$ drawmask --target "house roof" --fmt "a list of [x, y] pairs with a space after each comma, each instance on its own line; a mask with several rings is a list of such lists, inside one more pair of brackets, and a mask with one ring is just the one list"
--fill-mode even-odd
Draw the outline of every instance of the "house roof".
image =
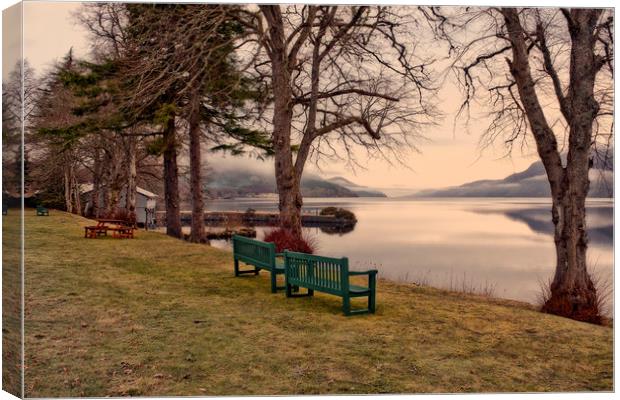
[[[140, 187], [136, 187], [136, 189], [137, 193], [141, 194], [146, 197], [151, 198], [155, 198], [159, 197], [158, 195]], [[87, 183], [85, 184], [80, 184], [80, 192], [84, 194], [92, 191], [94, 185], [91, 183]]]
[[136, 187], [137, 192], [145, 196], [150, 198], [154, 198], [159, 197], [159, 196], [155, 194], [140, 187]]

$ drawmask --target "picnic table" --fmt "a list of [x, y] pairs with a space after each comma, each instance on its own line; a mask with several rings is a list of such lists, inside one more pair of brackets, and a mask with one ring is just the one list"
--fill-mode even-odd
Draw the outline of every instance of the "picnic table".
[[107, 236], [108, 231], [112, 231], [112, 237], [119, 238], [134, 238], [134, 231], [135, 227], [127, 221], [118, 219], [112, 219], [102, 218], [97, 220], [97, 225], [93, 226], [85, 226], [85, 238], [96, 238], [100, 236]]

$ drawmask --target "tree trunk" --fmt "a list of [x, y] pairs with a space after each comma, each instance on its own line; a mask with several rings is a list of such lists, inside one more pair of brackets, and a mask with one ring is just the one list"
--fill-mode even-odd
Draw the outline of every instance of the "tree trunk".
[[72, 186], [73, 194], [74, 208], [74, 212], [79, 215], [83, 215], [83, 212], [81, 203], [80, 190], [79, 183], [74, 173], [73, 176], [73, 182]]
[[110, 210], [110, 214], [114, 216], [114, 218], [116, 218], [117, 212], [119, 206], [120, 198], [120, 191], [118, 187], [116, 187], [116, 183], [114, 183], [110, 189], [108, 193], [109, 195], [109, 200], [108, 205]]
[[72, 190], [71, 186], [72, 182], [71, 169], [71, 165], [67, 161], [65, 156], [65, 164], [63, 182], [64, 180], [64, 194], [66, 211], [69, 213], [73, 213]]
[[180, 218], [178, 178], [177, 153], [176, 145], [175, 122], [175, 116], [170, 116], [165, 128], [163, 138], [165, 147], [163, 152], [164, 164], [164, 183], [166, 214], [166, 233], [171, 236], [181, 238], [182, 232]]
[[566, 105], [564, 113], [569, 125], [569, 140], [566, 167], [563, 167], [555, 136], [546, 119], [535, 89], [535, 84], [530, 71], [528, 50], [524, 38], [524, 34], [516, 9], [508, 8], [502, 10], [506, 23], [512, 46], [513, 60], [509, 62], [511, 73], [515, 79], [521, 100], [551, 187], [552, 199], [552, 221], [555, 227], [554, 238], [556, 249], [556, 270], [550, 289], [550, 296], [543, 306], [543, 311], [583, 321], [600, 322], [596, 289], [587, 271], [586, 256], [587, 251], [586, 212], [585, 204], [589, 186], [589, 156], [592, 137], [592, 126], [599, 108], [594, 98], [595, 66], [593, 28], [597, 18], [594, 14], [601, 11], [589, 9], [572, 10], [570, 15], [566, 16], [571, 36], [570, 98], [559, 97], [560, 103]]
[[293, 111], [291, 80], [291, 72], [289, 67], [287, 49], [284, 32], [284, 26], [278, 6], [262, 6], [261, 8], [269, 23], [269, 34], [271, 39], [272, 49], [270, 58], [272, 63], [272, 85], [274, 97], [273, 131], [272, 135], [275, 154], [275, 173], [276, 183], [279, 199], [280, 224], [282, 228], [290, 230], [297, 236], [301, 236], [301, 209], [303, 201], [300, 191], [300, 184], [294, 169], [291, 145], [291, 126]]
[[204, 232], [205, 228], [204, 223], [204, 203], [202, 186], [201, 165], [201, 149], [200, 108], [200, 98], [198, 93], [194, 94], [192, 109], [189, 118], [189, 128], [190, 144], [189, 148], [190, 158], [190, 181], [192, 201], [192, 218], [190, 238], [190, 242], [200, 243], [204, 242], [205, 235]]
[[126, 207], [129, 220], [135, 223], [136, 219], [136, 173], [137, 175], [136, 166], [137, 161], [136, 148], [136, 141], [135, 137], [129, 137], [128, 139], [127, 156], [128, 162], [126, 199]]
[[588, 241], [585, 220], [585, 196], [571, 196], [570, 179], [567, 179], [566, 191], [559, 204], [554, 201], [552, 213], [555, 228], [554, 239], [556, 251], [556, 269], [550, 289], [550, 296], [541, 309], [545, 312], [568, 317], [582, 321], [599, 323], [600, 319], [596, 289], [587, 270], [586, 258]]
[[597, 291], [587, 270], [587, 250], [588, 240], [586, 228], [586, 200], [589, 188], [590, 151], [592, 139], [592, 129], [599, 107], [594, 95], [595, 79], [598, 71], [596, 66], [597, 62], [594, 50], [596, 39], [593, 31], [601, 10], [583, 9], [571, 11], [566, 17], [571, 38], [570, 83], [571, 91], [569, 109], [569, 148], [565, 173], [566, 178], [561, 191], [563, 195], [560, 204], [553, 207], [559, 209], [555, 233], [556, 248], [558, 256], [558, 262], [551, 288], [551, 296], [545, 304], [543, 310], [551, 313], [570, 317], [577, 320], [600, 323], [600, 314]]
[[101, 179], [101, 168], [100, 149], [96, 147], [94, 156], [93, 175], [93, 188], [91, 194], [91, 209], [90, 216], [97, 218], [100, 218], [100, 207], [99, 203], [100, 199]]

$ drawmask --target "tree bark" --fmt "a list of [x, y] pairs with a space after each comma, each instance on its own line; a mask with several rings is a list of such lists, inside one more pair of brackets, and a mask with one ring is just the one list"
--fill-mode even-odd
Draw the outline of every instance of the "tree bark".
[[590, 149], [592, 138], [592, 127], [599, 109], [594, 94], [595, 80], [597, 72], [596, 65], [594, 28], [601, 10], [588, 9], [572, 10], [571, 15], [566, 15], [571, 39], [569, 127], [569, 146], [566, 169], [566, 177], [562, 190], [563, 195], [556, 231], [556, 247], [558, 255], [558, 263], [551, 287], [551, 295], [542, 309], [551, 313], [568, 316], [574, 319], [591, 322], [600, 322], [600, 316], [596, 289], [587, 270], [587, 254], [588, 238], [586, 228], [586, 200], [589, 187]]
[[64, 180], [64, 194], [66, 211], [69, 213], [73, 213], [72, 190], [71, 186], [72, 182], [71, 169], [71, 165], [67, 162], [67, 158], [65, 156], [65, 164], [63, 182]]
[[180, 204], [179, 199], [178, 176], [177, 153], [176, 143], [175, 120], [175, 116], [170, 116], [169, 120], [167, 121], [163, 136], [164, 144], [164, 150], [163, 154], [164, 164], [164, 183], [166, 214], [166, 234], [178, 238], [182, 238], [182, 232], [180, 218]]
[[136, 168], [137, 161], [136, 146], [136, 137], [129, 137], [127, 145], [127, 156], [128, 162], [126, 200], [126, 207], [129, 220], [135, 223], [136, 219], [136, 194], [137, 190], [136, 183], [136, 177], [137, 173]]
[[512, 46], [513, 58], [509, 63], [511, 73], [515, 80], [523, 106], [551, 187], [552, 199], [552, 221], [554, 225], [554, 239], [556, 250], [556, 269], [550, 289], [550, 296], [543, 306], [543, 311], [583, 321], [600, 322], [596, 289], [587, 270], [586, 257], [587, 251], [586, 212], [585, 204], [589, 186], [588, 176], [592, 126], [598, 110], [594, 95], [595, 65], [593, 29], [596, 18], [591, 15], [598, 10], [573, 10], [568, 22], [572, 42], [570, 74], [570, 106], [565, 116], [569, 125], [569, 141], [566, 167], [563, 166], [555, 135], [546, 119], [535, 89], [535, 83], [531, 74], [524, 32], [515, 9], [502, 9]]
[[79, 183], [75, 174], [74, 172], [73, 176], [72, 189], [72, 194], [74, 205], [74, 213], [75, 213], [79, 215], [83, 215], [82, 204], [81, 206], [80, 190]]
[[192, 100], [193, 102], [190, 112], [189, 121], [189, 128], [190, 144], [189, 148], [190, 158], [190, 181], [192, 201], [192, 218], [190, 238], [190, 242], [200, 243], [204, 242], [205, 235], [204, 232], [205, 228], [204, 223], [204, 203], [202, 186], [201, 165], [201, 143], [200, 114], [200, 97], [198, 93], [195, 93]]
[[284, 27], [279, 5], [273, 6], [260, 6], [268, 22], [271, 45], [270, 57], [272, 64], [272, 86], [274, 94], [273, 136], [273, 142], [275, 154], [275, 172], [276, 184], [279, 197], [280, 227], [291, 231], [294, 235], [301, 236], [301, 210], [303, 201], [300, 190], [300, 183], [294, 170], [293, 157], [291, 146], [291, 125], [293, 113], [293, 107], [291, 81], [291, 74], [285, 38]]
[[101, 180], [101, 174], [102, 172], [100, 149], [96, 147], [94, 156], [93, 175], [93, 189], [91, 193], [91, 216], [96, 218], [100, 218], [100, 210]]

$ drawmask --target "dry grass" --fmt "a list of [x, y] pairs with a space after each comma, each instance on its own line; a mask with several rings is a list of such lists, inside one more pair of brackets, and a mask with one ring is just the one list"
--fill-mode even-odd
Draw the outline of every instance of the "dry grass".
[[21, 251], [20, 240], [20, 221], [17, 209], [10, 209], [8, 216], [3, 216], [2, 255], [2, 324], [2, 358], [3, 362], [2, 379], [2, 389], [17, 396], [21, 396], [21, 370], [20, 366], [21, 358], [21, 272], [19, 268]]
[[139, 232], [135, 240], [83, 239], [83, 227], [92, 221], [52, 210], [48, 218], [26, 214], [26, 393], [27, 397], [150, 395], [196, 395], [465, 392], [562, 391], [613, 390], [612, 329], [539, 313], [523, 305], [417, 286], [378, 281], [377, 315], [342, 317], [340, 298], [319, 294], [312, 298], [286, 299], [282, 293], [270, 294], [267, 275], [233, 278], [230, 253], [197, 244], [176, 240], [154, 232]]

